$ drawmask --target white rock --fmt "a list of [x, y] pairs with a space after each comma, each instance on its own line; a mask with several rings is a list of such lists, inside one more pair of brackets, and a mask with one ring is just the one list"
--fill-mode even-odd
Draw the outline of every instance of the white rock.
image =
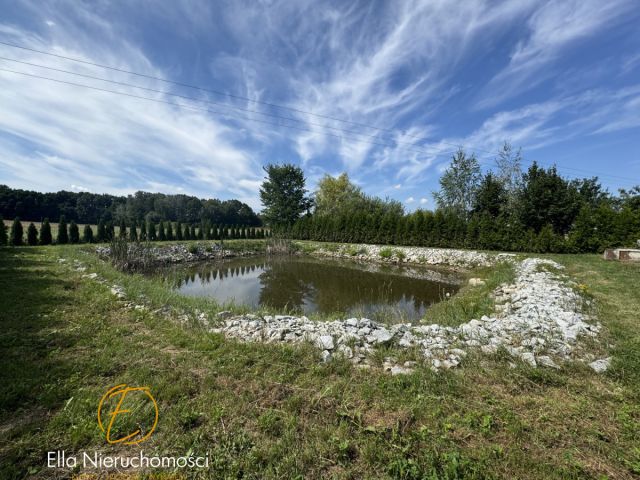
[[330, 335], [322, 335], [317, 338], [316, 343], [318, 347], [324, 350], [330, 350], [334, 349], [334, 341], [332, 336]]
[[391, 340], [394, 336], [385, 328], [379, 328], [372, 331], [368, 338], [371, 339], [371, 343], [382, 344], [387, 342]]
[[524, 362], [529, 364], [530, 366], [535, 367], [537, 366], [536, 359], [534, 354], [530, 352], [523, 352], [520, 356], [520, 357]]
[[552, 359], [551, 357], [544, 355], [542, 356], [538, 356], [537, 359], [538, 364], [547, 367], [558, 369], [560, 368]]
[[391, 367], [390, 371], [392, 375], [403, 375], [413, 373], [414, 369], [400, 366], [396, 366]]
[[610, 366], [611, 361], [611, 357], [606, 357], [608, 358], [599, 359], [588, 364], [596, 373], [604, 373]]

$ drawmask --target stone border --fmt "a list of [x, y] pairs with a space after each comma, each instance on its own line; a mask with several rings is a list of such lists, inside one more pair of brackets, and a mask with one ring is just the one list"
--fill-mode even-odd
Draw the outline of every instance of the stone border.
[[[371, 368], [370, 355], [378, 345], [395, 345], [400, 348], [412, 348], [418, 350], [433, 370], [455, 368], [472, 349], [485, 354], [494, 354], [502, 347], [512, 356], [534, 367], [539, 365], [559, 369], [557, 362], [568, 360], [591, 360], [581, 347], [579, 340], [597, 335], [601, 327], [596, 323], [588, 323], [591, 319], [583, 311], [587, 302], [572, 289], [565, 276], [551, 272], [548, 268], [560, 270], [564, 267], [550, 260], [529, 258], [516, 264], [516, 278], [514, 285], [502, 285], [493, 292], [498, 308], [494, 315], [471, 320], [456, 327], [436, 325], [416, 326], [410, 324], [384, 325], [365, 318], [353, 318], [328, 322], [311, 321], [306, 317], [240, 315], [225, 319], [223, 326], [210, 328], [211, 332], [220, 333], [243, 342], [288, 343], [311, 342], [322, 350], [322, 358], [326, 361], [335, 356], [344, 356], [362, 368]], [[385, 360], [385, 368], [393, 374], [410, 373], [415, 362], [398, 365], [392, 357]]]
[[[260, 316], [249, 314], [234, 316], [229, 312], [221, 312], [213, 323], [203, 312], [197, 312], [198, 320], [213, 333], [219, 333], [243, 342], [292, 343], [311, 342], [321, 350], [323, 360], [327, 361], [336, 356], [343, 356], [362, 368], [371, 368], [371, 354], [378, 345], [393, 345], [401, 349], [415, 349], [433, 370], [455, 368], [470, 351], [494, 355], [501, 347], [513, 357], [534, 367], [540, 366], [559, 368], [558, 362], [570, 360], [591, 361], [590, 366], [598, 372], [604, 372], [611, 362], [609, 358], [596, 360], [582, 348], [581, 339], [597, 336], [601, 328], [585, 311], [589, 304], [572, 287], [576, 285], [560, 272], [565, 267], [551, 260], [530, 257], [518, 262], [514, 254], [496, 254], [464, 250], [348, 244], [338, 246], [335, 250], [322, 248], [312, 251], [312, 255], [371, 261], [405, 262], [427, 265], [445, 265], [465, 268], [494, 265], [502, 260], [514, 263], [516, 275], [513, 285], [502, 285], [493, 292], [497, 308], [493, 315], [471, 320], [458, 326], [396, 324], [389, 326], [364, 318], [352, 318], [327, 322], [309, 320], [306, 316]], [[416, 362], [406, 362], [400, 366], [393, 358], [388, 358], [383, 366], [393, 374], [410, 373]], [[384, 248], [402, 251], [402, 255], [385, 259], [379, 253]], [[127, 298], [122, 288], [115, 285], [111, 291], [121, 299]], [[184, 254], [186, 247], [181, 244], [179, 252]], [[219, 259], [227, 252], [216, 252]], [[350, 254], [356, 248], [358, 255]]]

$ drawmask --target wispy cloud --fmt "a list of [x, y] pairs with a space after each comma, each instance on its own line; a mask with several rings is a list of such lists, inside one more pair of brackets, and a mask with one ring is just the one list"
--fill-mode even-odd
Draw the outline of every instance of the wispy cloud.
[[[166, 104], [130, 98], [0, 71], [3, 87], [0, 91], [0, 132], [0, 156], [14, 185], [47, 190], [67, 188], [70, 181], [75, 185], [90, 185], [93, 191], [130, 193], [138, 189], [171, 192], [189, 192], [204, 196], [229, 196], [233, 185], [234, 195], [249, 199], [254, 207], [258, 207], [255, 188], [261, 174], [260, 163], [254, 158], [243, 134], [207, 114]], [[55, 50], [57, 54], [110, 64], [160, 77], [164, 76], [142, 52], [125, 43], [113, 43], [108, 51], [89, 41], [81, 46], [72, 40], [77, 32], [71, 23], [51, 40], [15, 32], [11, 39], [16, 43], [46, 50]], [[140, 79], [70, 62], [66, 63], [3, 46], [0, 51], [3, 56], [127, 82], [140, 83]], [[150, 95], [139, 90], [79, 78], [4, 61], [0, 66], [28, 73], [150, 97], [155, 100], [176, 100], [159, 94]], [[19, 164], [16, 147], [26, 151], [38, 151], [23, 168]], [[110, 36], [110, 25], [95, 21]], [[166, 85], [156, 82], [153, 87], [166, 89]], [[91, 16], [90, 12], [82, 12], [83, 19]]]
[[631, 0], [612, 0], [604, 2], [597, 0], [554, 0], [544, 4], [534, 12], [527, 23], [528, 33], [527, 37], [519, 42], [512, 51], [510, 60], [506, 67], [493, 77], [484, 90], [478, 106], [485, 107], [494, 105], [517, 94], [521, 94], [557, 73], [551, 65], [561, 58], [563, 51], [581, 40], [590, 38], [597, 32], [623, 18], [625, 13], [636, 7]]
[[[409, 0], [405, 2], [327, 2], [274, 0], [269, 2], [240, 1], [213, 6], [205, 0], [181, 1], [160, 4], [146, 0], [119, 8], [107, 2], [82, 7], [73, 2], [50, 3], [22, 0], [0, 21], [0, 39], [228, 93], [234, 97], [183, 88], [0, 46], [0, 55], [198, 97], [181, 107], [162, 103], [176, 98], [0, 61], [1, 67], [152, 97], [161, 103], [146, 101], [0, 72], [0, 182], [44, 190], [74, 187], [127, 194], [138, 189], [238, 198], [259, 208], [258, 192], [264, 163], [293, 162], [303, 165], [311, 191], [325, 172], [335, 175], [345, 171], [368, 192], [423, 206], [458, 146], [474, 152], [488, 165], [505, 139], [530, 152], [578, 138], [594, 144], [638, 126], [637, 42], [628, 38], [624, 46], [609, 49], [640, 16], [633, 0], [596, 1], [490, 0]], [[586, 49], [595, 45], [607, 52], [600, 63]], [[229, 106], [209, 109], [199, 100], [225, 101]], [[598, 44], [605, 34], [609, 43]]]

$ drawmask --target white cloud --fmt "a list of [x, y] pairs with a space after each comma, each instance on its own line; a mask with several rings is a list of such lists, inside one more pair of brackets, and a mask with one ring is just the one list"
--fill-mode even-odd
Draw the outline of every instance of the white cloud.
[[423, 197], [420, 200], [420, 204], [423, 205], [427, 204], [429, 202], [427, 198]]
[[[0, 71], [3, 87], [0, 91], [0, 161], [3, 166], [0, 181], [10, 181], [13, 186], [50, 191], [64, 188], [71, 183], [96, 192], [131, 193], [138, 189], [179, 193], [183, 192], [209, 197], [228, 197], [240, 195], [249, 199], [252, 207], [259, 208], [257, 184], [262, 172], [246, 140], [246, 134], [203, 112], [101, 92]], [[66, 22], [51, 44], [31, 34], [14, 31], [9, 40], [19, 44], [93, 62], [109, 64], [159, 77], [165, 77], [141, 51], [123, 41], [94, 43], [90, 41], [75, 42], [73, 38], [82, 36], [70, 20], [56, 18], [56, 23]], [[140, 79], [126, 75], [0, 46], [0, 54], [7, 57], [120, 81], [141, 84]], [[121, 87], [27, 66], [2, 62], [1, 67], [62, 80], [163, 100], [176, 101], [160, 94], [151, 94], [127, 87]], [[83, 10], [83, 18], [91, 18], [102, 30], [105, 37], [111, 37], [110, 26]], [[146, 86], [166, 90], [166, 85], [147, 81]], [[32, 155], [22, 153], [31, 150], [39, 153]]]
[[415, 202], [415, 201], [414, 197], [410, 196], [412, 197], [408, 197], [405, 201], [405, 203], [410, 204]]

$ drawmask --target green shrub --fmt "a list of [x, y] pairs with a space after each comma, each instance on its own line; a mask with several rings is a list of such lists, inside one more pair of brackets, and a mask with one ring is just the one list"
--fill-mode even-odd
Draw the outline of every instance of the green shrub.
[[15, 246], [19, 246], [23, 245], [23, 228], [21, 223], [18, 217], [16, 217], [13, 222], [11, 229], [10, 240], [11, 245]]
[[393, 250], [391, 248], [385, 247], [386, 248], [382, 248], [379, 252], [379, 256], [382, 258], [387, 259], [391, 258], [393, 254]]
[[33, 222], [31, 222], [28, 227], [27, 234], [27, 244], [31, 246], [33, 246], [37, 245], [38, 241], [38, 232], [36, 227]]
[[89, 226], [88, 224], [84, 226], [83, 233], [83, 242], [86, 243], [93, 243], [94, 239], [93, 231], [90, 225]]
[[79, 243], [80, 240], [79, 235], [79, 230], [77, 224], [72, 220], [69, 227], [69, 239], [70, 243], [75, 244]]
[[58, 228], [57, 241], [58, 244], [65, 244], [69, 243], [68, 229], [66, 219], [64, 215], [60, 217], [60, 219]]
[[52, 242], [52, 236], [51, 227], [48, 218], [45, 218], [42, 224], [40, 231], [40, 242], [38, 242], [42, 245], [50, 245]]

